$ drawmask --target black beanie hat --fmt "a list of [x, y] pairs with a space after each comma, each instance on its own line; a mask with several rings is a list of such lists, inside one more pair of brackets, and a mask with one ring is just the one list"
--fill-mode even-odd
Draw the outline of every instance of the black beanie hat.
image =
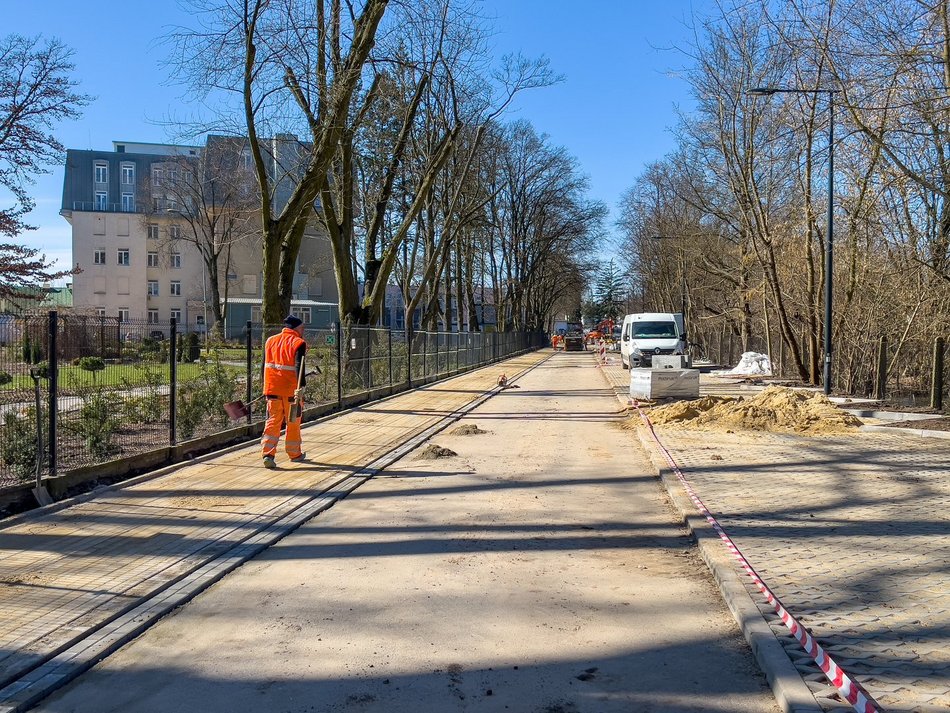
[[294, 329], [301, 325], [303, 323], [301, 319], [293, 315], [288, 315], [284, 320], [284, 322], [289, 328]]

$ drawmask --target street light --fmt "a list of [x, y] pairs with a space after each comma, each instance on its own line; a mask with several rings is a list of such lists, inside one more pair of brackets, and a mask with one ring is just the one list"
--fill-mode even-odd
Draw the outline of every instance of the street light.
[[825, 248], [825, 278], [824, 295], [825, 307], [823, 385], [825, 395], [831, 394], [832, 332], [832, 309], [833, 295], [832, 278], [833, 256], [833, 207], [834, 185], [834, 94], [840, 90], [834, 89], [810, 88], [790, 88], [756, 87], [746, 93], [753, 96], [770, 96], [777, 93], [812, 94], [827, 93], [829, 110], [828, 161], [827, 237]]

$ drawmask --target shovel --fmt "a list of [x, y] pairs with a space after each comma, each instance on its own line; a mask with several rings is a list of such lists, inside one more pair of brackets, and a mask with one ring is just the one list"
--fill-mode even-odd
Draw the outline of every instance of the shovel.
[[[300, 421], [302, 410], [301, 397], [297, 395], [290, 410], [290, 421]], [[299, 369], [298, 374], [297, 393], [301, 390], [305, 371], [305, 356], [301, 356], [300, 368]]]
[[[223, 404], [223, 407], [226, 413], [231, 420], [239, 420], [247, 418], [250, 412], [248, 407], [266, 397], [263, 394], [246, 404], [241, 399]], [[291, 411], [293, 421], [299, 416], [299, 403], [296, 399]], [[318, 366], [315, 370], [308, 372], [306, 376], [312, 376], [321, 373]], [[298, 389], [301, 382], [301, 377], [298, 377]], [[303, 372], [301, 369], [301, 376]]]
[[239, 420], [247, 418], [250, 413], [249, 409], [250, 405], [264, 398], [263, 394], [247, 404], [240, 400], [224, 403], [223, 407], [226, 413], [231, 420]]

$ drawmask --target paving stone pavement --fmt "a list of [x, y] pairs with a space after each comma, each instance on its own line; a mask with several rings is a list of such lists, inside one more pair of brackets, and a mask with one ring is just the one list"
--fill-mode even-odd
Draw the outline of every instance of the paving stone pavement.
[[0, 524], [0, 711], [8, 697], [17, 695], [17, 679], [29, 678], [44, 662], [89, 637], [151, 597], [180, 586], [182, 581], [213, 561], [235, 551], [354, 472], [480, 398], [494, 387], [501, 372], [511, 377], [548, 357], [546, 352], [525, 355], [355, 409], [302, 429], [307, 462], [291, 464], [279, 453], [277, 470], [268, 470], [248, 454], [259, 452], [259, 445], [254, 443], [197, 463], [182, 465], [159, 477], [98, 494], [90, 500], [52, 512], [36, 511]]
[[[695, 490], [768, 585], [846, 671], [855, 677], [888, 712], [926, 713], [950, 710], [950, 442], [900, 433], [862, 432], [832, 437], [812, 437], [743, 431], [731, 433], [659, 427], [655, 430]], [[746, 587], [824, 709], [849, 708], [794, 640], [746, 575]], [[620, 396], [627, 377], [619, 368], [607, 367], [603, 372]], [[704, 378], [704, 391], [728, 392], [728, 382]]]

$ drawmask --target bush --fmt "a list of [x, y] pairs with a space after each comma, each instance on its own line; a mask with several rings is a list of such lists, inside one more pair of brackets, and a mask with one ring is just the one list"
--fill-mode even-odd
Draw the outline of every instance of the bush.
[[209, 362], [200, 364], [198, 376], [193, 380], [180, 385], [177, 406], [177, 427], [179, 436], [185, 439], [193, 437], [201, 424], [206, 423], [221, 426], [226, 426], [230, 422], [223, 408], [223, 404], [233, 400], [239, 388], [237, 373], [222, 366], [218, 359]]
[[89, 389], [80, 394], [83, 403], [76, 418], [68, 421], [64, 420], [63, 427], [77, 434], [83, 439], [86, 450], [97, 460], [103, 460], [116, 453], [118, 449], [113, 440], [119, 424], [114, 405], [102, 389]]
[[37, 374], [40, 378], [47, 379], [49, 378], [49, 364], [45, 361], [40, 361], [42, 362], [35, 363], [33, 369]]
[[29, 336], [25, 336], [22, 344], [21, 353], [22, 361], [28, 364], [36, 364], [42, 361], [44, 357], [41, 343], [32, 341]]
[[140, 378], [132, 380], [123, 377], [122, 381], [125, 388], [131, 392], [141, 394], [136, 396], [127, 395], [123, 402], [123, 410], [126, 420], [131, 423], [155, 423], [163, 420], [167, 411], [166, 401], [161, 392], [161, 388], [165, 383], [165, 378], [161, 370], [147, 364], [136, 367], [142, 373]]
[[20, 480], [27, 480], [35, 475], [37, 462], [36, 435], [36, 411], [32, 407], [27, 409], [23, 415], [17, 414], [14, 410], [7, 411], [4, 417], [4, 424], [3, 437], [0, 441], [0, 459]]
[[4, 371], [0, 371], [0, 386], [6, 385], [12, 382], [14, 378], [10, 374]]
[[93, 356], [80, 357], [78, 365], [81, 369], [91, 372], [96, 372], [104, 370], [105, 364], [102, 358]]

